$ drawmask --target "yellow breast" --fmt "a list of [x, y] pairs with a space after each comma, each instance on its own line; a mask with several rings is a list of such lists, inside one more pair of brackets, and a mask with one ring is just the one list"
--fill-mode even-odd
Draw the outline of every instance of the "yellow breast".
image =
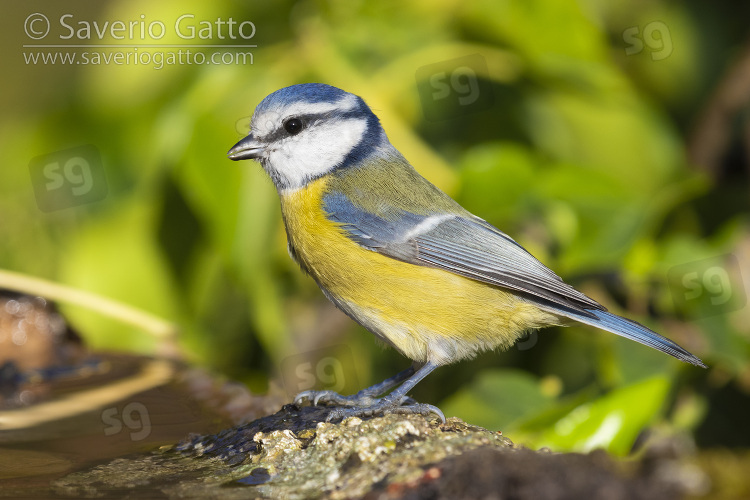
[[322, 208], [322, 198], [326, 191], [327, 178], [323, 177], [298, 190], [281, 195], [281, 206], [288, 237], [298, 259], [328, 296], [342, 309], [366, 328], [391, 344], [409, 358], [419, 361], [430, 360], [438, 364], [444, 364], [475, 355], [479, 351], [496, 347], [509, 348], [526, 330], [560, 323], [558, 318], [504, 290], [438, 269], [402, 262], [364, 248], [348, 238], [338, 224], [328, 219]]

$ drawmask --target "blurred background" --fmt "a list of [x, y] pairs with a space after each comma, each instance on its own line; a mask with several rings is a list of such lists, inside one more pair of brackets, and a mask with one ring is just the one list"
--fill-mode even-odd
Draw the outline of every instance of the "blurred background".
[[180, 358], [246, 384], [253, 392], [282, 391], [289, 395], [313, 387], [353, 392], [402, 370], [410, 363], [336, 310], [288, 257], [276, 192], [256, 162], [229, 162], [225, 152], [248, 131], [250, 115], [262, 98], [278, 88], [302, 82], [324, 82], [362, 96], [380, 117], [391, 141], [421, 173], [470, 210], [508, 233], [559, 275], [613, 311], [646, 324], [701, 357], [710, 368], [705, 371], [613, 335], [580, 325], [532, 333], [514, 348], [437, 370], [416, 388], [413, 395], [469, 422], [501, 431], [517, 443], [561, 451], [603, 448], [620, 455], [632, 453], [650, 440], [668, 436], [695, 445], [706, 455], [746, 467], [750, 458], [750, 311], [746, 305], [750, 280], [750, 120], [750, 5], [733, 2], [604, 1], [400, 2], [305, 1], [249, 4], [228, 0], [191, 5], [169, 0], [158, 2], [5, 2], [0, 34], [3, 50], [0, 101], [0, 268], [0, 288], [12, 288], [29, 277], [47, 280], [31, 291], [44, 294], [50, 282], [66, 286], [52, 296], [88, 349]]

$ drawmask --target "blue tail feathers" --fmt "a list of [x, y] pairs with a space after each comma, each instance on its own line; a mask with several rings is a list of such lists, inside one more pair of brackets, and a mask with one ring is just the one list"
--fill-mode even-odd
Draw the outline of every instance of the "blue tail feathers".
[[704, 368], [708, 368], [700, 359], [672, 341], [636, 322], [602, 310], [586, 310], [596, 316], [593, 318], [569, 312], [565, 312], [566, 316], [579, 322], [593, 326], [616, 334], [635, 341], [661, 351], [685, 362]]

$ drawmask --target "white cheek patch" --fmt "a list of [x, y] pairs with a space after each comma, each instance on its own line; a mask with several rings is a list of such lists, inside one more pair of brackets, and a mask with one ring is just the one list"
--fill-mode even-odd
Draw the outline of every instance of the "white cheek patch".
[[341, 162], [362, 139], [367, 128], [367, 122], [363, 119], [349, 119], [336, 121], [332, 123], [320, 123], [298, 135], [286, 139], [277, 147], [273, 147], [268, 156], [270, 166], [285, 182], [284, 191], [296, 190], [304, 185], [310, 178], [319, 176], [328, 172]]

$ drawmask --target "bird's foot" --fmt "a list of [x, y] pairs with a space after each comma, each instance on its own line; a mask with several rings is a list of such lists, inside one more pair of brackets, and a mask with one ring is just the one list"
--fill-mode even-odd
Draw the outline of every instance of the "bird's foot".
[[387, 396], [379, 399], [373, 399], [371, 404], [344, 408], [336, 408], [325, 418], [328, 422], [344, 420], [349, 417], [369, 417], [390, 414], [419, 414], [425, 416], [432, 414], [437, 415], [444, 424], [446, 422], [444, 415], [440, 409], [433, 405], [418, 403], [411, 398], [405, 397], [398, 399]]
[[388, 396], [382, 398], [378, 398], [366, 389], [353, 395], [343, 396], [333, 391], [305, 391], [298, 394], [294, 399], [295, 405], [308, 400], [315, 406], [320, 403], [344, 406], [348, 408], [337, 408], [331, 411], [326, 420], [330, 422], [336, 420], [342, 420], [351, 416], [366, 417], [389, 414], [419, 414], [423, 415], [436, 414], [445, 423], [445, 418], [441, 410], [433, 405], [417, 403], [413, 398], [406, 396], [398, 398], [392, 398]]
[[[374, 397], [378, 395], [366, 389], [352, 395], [345, 396], [329, 390], [314, 391], [312, 390], [301, 392], [294, 397], [294, 404], [300, 404], [307, 400], [315, 407], [320, 403], [334, 405], [357, 407], [365, 407], [375, 405], [381, 398]], [[406, 397], [402, 404], [414, 404], [417, 402], [410, 397]]]
[[[304, 391], [296, 395], [293, 403], [298, 404], [307, 399], [315, 406], [322, 402], [337, 405], [363, 407], [372, 405], [379, 401], [378, 396], [381, 396], [413, 375], [415, 371], [413, 367], [411, 367], [388, 379], [382, 382], [361, 390], [353, 395], [343, 396], [333, 391], [328, 390], [316, 391]], [[401, 404], [416, 403], [410, 397]]]
[[[419, 381], [437, 367], [433, 362], [427, 362], [417, 370], [411, 367], [380, 383], [364, 389], [353, 395], [344, 396], [332, 391], [305, 391], [298, 394], [293, 400], [296, 405], [308, 400], [315, 406], [319, 403], [328, 403], [344, 407], [332, 409], [327, 417], [326, 421], [341, 420], [352, 416], [363, 417], [390, 414], [419, 414], [424, 415], [435, 414], [445, 423], [445, 418], [440, 409], [431, 405], [418, 403], [406, 395]], [[385, 397], [379, 397], [391, 390], [397, 385], [401, 385]]]

